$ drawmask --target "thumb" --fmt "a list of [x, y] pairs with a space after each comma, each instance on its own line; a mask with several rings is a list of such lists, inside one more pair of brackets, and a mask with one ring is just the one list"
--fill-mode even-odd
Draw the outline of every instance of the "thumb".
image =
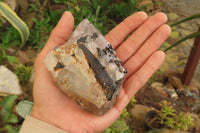
[[64, 44], [69, 38], [73, 30], [74, 24], [74, 19], [72, 14], [68, 11], [66, 11], [61, 18], [56, 26], [51, 33], [49, 38], [45, 46], [41, 52], [40, 55], [41, 53], [43, 57], [47, 57], [46, 56], [50, 51], [56, 47]]

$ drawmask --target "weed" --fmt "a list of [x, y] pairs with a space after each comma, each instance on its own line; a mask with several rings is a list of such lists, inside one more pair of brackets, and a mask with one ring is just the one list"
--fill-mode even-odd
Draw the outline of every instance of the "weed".
[[112, 19], [118, 18], [120, 20], [116, 20], [119, 22], [123, 20], [124, 19], [138, 10], [137, 6], [136, 8], [137, 2], [139, 0], [126, 0], [125, 2], [121, 2], [120, 4], [115, 3], [110, 6], [109, 9], [110, 10], [109, 15], [111, 18]]
[[10, 56], [6, 54], [5, 49], [10, 47], [19, 46], [20, 46], [20, 35], [16, 29], [12, 26], [8, 28], [5, 29], [7, 30], [3, 33], [1, 37], [2, 41], [0, 44], [1, 49], [0, 58], [0, 64], [1, 64], [3, 60], [7, 60], [10, 64], [15, 63], [17, 63], [17, 58], [14, 56]]
[[16, 57], [15, 56], [11, 56], [7, 55], [4, 48], [1, 49], [0, 60], [0, 64], [2, 64], [2, 61], [6, 59], [10, 64], [15, 63], [17, 64], [18, 62]]
[[29, 6], [28, 12], [36, 12], [38, 9], [38, 5], [36, 1], [34, 4], [29, 4], [30, 8]]
[[44, 18], [41, 20], [37, 18], [34, 18], [35, 25], [34, 29], [31, 29], [30, 32], [30, 36], [28, 41], [35, 47], [33, 48], [43, 48], [51, 30], [52, 30], [53, 26], [54, 25], [50, 25], [50, 22], [49, 24], [51, 18], [50, 17], [47, 13], [46, 13]]
[[110, 127], [106, 129], [103, 133], [131, 133], [131, 131], [124, 120], [116, 120]]
[[[114, 3], [110, 0], [67, 0], [69, 1], [63, 0], [54, 0], [53, 2], [57, 4], [63, 4], [67, 6], [67, 10], [71, 12], [73, 14], [75, 21], [75, 28], [83, 19], [87, 19], [104, 35], [115, 26], [117, 25], [116, 21], [119, 22], [123, 20], [123, 19], [131, 14], [136, 11], [137, 7], [136, 9], [137, 0], [126, 0], [126, 2], [122, 2], [118, 4], [112, 4]], [[29, 39], [30, 44], [36, 48], [43, 48], [44, 45], [48, 37], [49, 32], [52, 30], [52, 26], [54, 27], [59, 19], [60, 13], [64, 12], [64, 10], [61, 12], [52, 11], [48, 12], [45, 12], [42, 19], [38, 16], [40, 19], [36, 18], [34, 19], [35, 25], [33, 29], [31, 29], [31, 35]], [[31, 8], [31, 11], [39, 12], [39, 8], [36, 4], [32, 4], [30, 10]], [[128, 9], [129, 10], [124, 10], [124, 9]], [[120, 21], [119, 19], [115, 18], [120, 18]]]
[[133, 96], [131, 100], [129, 102], [126, 108], [128, 108], [126, 109], [134, 108], [135, 105], [137, 101], [134, 96]]
[[14, 95], [10, 95], [4, 98], [3, 99], [1, 103], [1, 116], [3, 124], [3, 127], [0, 128], [0, 132], [14, 133], [18, 133], [19, 131], [19, 127], [17, 127], [19, 126], [15, 127], [11, 125], [14, 124], [18, 123], [19, 120], [18, 119], [16, 115], [12, 114], [12, 110], [16, 100], [18, 97]]
[[128, 110], [127, 112], [127, 108], [125, 108], [121, 114], [120, 117], [121, 120], [126, 120], [126, 119], [129, 115]]
[[21, 84], [24, 85], [28, 82], [31, 75], [32, 67], [33, 66], [27, 66], [20, 64], [22, 65], [19, 65], [16, 69], [16, 74], [18, 77]]
[[178, 116], [176, 111], [177, 110], [173, 109], [173, 107], [168, 104], [171, 104], [166, 101], [162, 101], [160, 105], [162, 106], [162, 108], [160, 112], [160, 116], [159, 118], [161, 125], [163, 125], [169, 128], [171, 128], [177, 130], [181, 130], [181, 129], [186, 131], [187, 129], [188, 131], [188, 126], [193, 125], [193, 117], [192, 119], [191, 115], [186, 115], [188, 114], [180, 113]]
[[57, 4], [65, 4], [66, 2], [66, 0], [55, 0], [53, 1]]
[[135, 103], [137, 102], [134, 97], [133, 97], [129, 103], [129, 105], [124, 109], [119, 118], [119, 119], [114, 122], [110, 127], [106, 129], [103, 133], [131, 133], [131, 129], [130, 131], [128, 124], [127, 126], [126, 120], [129, 115], [128, 110], [127, 112], [129, 106], [130, 107], [134, 107]]

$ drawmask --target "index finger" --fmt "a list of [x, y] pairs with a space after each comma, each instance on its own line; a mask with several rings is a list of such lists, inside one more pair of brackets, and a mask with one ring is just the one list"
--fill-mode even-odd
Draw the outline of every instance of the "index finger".
[[128, 17], [113, 29], [105, 36], [106, 40], [110, 42], [113, 47], [114, 48], [115, 48], [124, 41], [127, 36], [141, 25], [148, 17], [146, 13], [142, 11], [138, 12]]

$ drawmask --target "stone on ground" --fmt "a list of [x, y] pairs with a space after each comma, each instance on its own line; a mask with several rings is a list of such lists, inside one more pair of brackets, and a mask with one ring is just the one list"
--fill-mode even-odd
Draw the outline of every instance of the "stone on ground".
[[12, 72], [10, 70], [3, 66], [0, 66], [0, 96], [5, 96], [11, 94], [18, 95], [22, 94], [22, 92], [20, 88], [19, 82], [17, 76]]

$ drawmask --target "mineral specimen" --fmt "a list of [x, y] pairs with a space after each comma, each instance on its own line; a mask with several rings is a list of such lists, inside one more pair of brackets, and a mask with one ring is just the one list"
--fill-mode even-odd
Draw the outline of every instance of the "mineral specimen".
[[69, 96], [77, 101], [81, 106], [83, 108], [88, 111], [98, 115], [102, 115], [103, 114], [110, 109], [115, 102], [118, 95], [124, 78], [127, 72], [122, 63], [116, 56], [116, 54], [114, 50], [107, 40], [103, 36], [88, 20], [83, 20], [77, 27], [71, 36], [67, 43], [62, 46], [56, 48], [49, 53], [45, 59], [45, 63], [48, 69], [51, 73], [56, 84]]

